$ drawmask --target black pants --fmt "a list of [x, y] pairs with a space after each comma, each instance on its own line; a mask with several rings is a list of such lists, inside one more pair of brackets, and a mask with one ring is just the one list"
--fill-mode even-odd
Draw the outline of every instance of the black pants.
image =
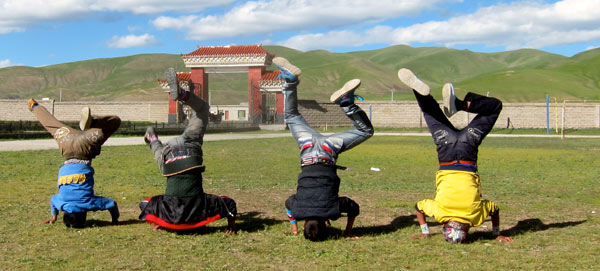
[[454, 127], [444, 114], [439, 105], [431, 95], [423, 96], [413, 90], [420, 108], [423, 112], [425, 120], [432, 135], [437, 148], [439, 162], [446, 162], [458, 160], [477, 161], [478, 147], [484, 138], [492, 129], [502, 109], [502, 102], [496, 98], [483, 96], [471, 92], [467, 93], [463, 100], [465, 103], [471, 102], [466, 111], [470, 113], [477, 113], [475, 117], [467, 126], [460, 130]]

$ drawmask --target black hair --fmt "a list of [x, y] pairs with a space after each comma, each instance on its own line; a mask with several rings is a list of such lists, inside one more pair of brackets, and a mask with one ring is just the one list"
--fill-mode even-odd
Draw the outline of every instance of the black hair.
[[325, 220], [307, 220], [304, 225], [304, 237], [312, 241], [323, 241], [327, 238], [329, 234], [328, 229], [326, 225]]
[[87, 212], [71, 213], [69, 213], [65, 212], [63, 216], [63, 221], [66, 227], [80, 228], [84, 227], [87, 215]]

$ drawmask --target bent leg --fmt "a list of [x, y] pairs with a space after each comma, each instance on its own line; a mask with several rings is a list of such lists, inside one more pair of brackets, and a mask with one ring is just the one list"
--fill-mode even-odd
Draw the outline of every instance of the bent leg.
[[496, 98], [484, 96], [469, 92], [464, 98], [464, 102], [468, 104], [466, 111], [472, 113], [476, 113], [477, 115], [467, 126], [466, 128], [472, 128], [480, 137], [480, 141], [491, 131], [494, 125], [497, 120], [502, 109], [502, 102]]
[[369, 138], [374, 134], [374, 130], [371, 122], [368, 118], [366, 114], [357, 104], [352, 104], [348, 106], [342, 107], [342, 109], [348, 118], [352, 121], [354, 128], [350, 130], [344, 132], [336, 133], [328, 137], [329, 140], [333, 141], [334, 144], [339, 142], [334, 141], [341, 141], [341, 145], [339, 148], [338, 154], [342, 152], [350, 149], [354, 147], [363, 142]]
[[32, 109], [32, 111], [40, 123], [53, 137], [57, 138], [56, 131], [61, 128], [65, 127], [67, 129], [72, 133], [73, 129], [58, 120], [51, 114], [49, 112], [44, 106], [38, 105]]
[[320, 133], [317, 132], [310, 126], [299, 112], [298, 109], [297, 88], [298, 82], [289, 83], [285, 82], [283, 87], [284, 103], [284, 121], [288, 126], [293, 136], [300, 146], [302, 145], [301, 141], [304, 139], [309, 139], [315, 136], [320, 136]]
[[209, 115], [209, 106], [207, 102], [197, 96], [190, 93], [189, 97], [184, 103], [192, 108], [192, 113], [188, 125], [185, 130], [181, 135], [186, 142], [198, 142], [202, 144], [205, 131], [208, 123]]
[[437, 131], [441, 129], [447, 129], [456, 130], [450, 121], [449, 121], [440, 108], [436, 100], [430, 95], [424, 96], [420, 94], [413, 90], [415, 96], [421, 110], [423, 112], [424, 118], [432, 135]]
[[119, 128], [121, 123], [121, 119], [117, 116], [94, 116], [92, 122], [91, 126], [91, 130], [99, 130], [101, 135], [99, 140], [95, 141], [101, 145]]

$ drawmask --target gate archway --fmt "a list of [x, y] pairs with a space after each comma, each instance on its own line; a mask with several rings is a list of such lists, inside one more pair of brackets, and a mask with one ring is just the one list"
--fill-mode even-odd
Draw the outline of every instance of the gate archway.
[[[255, 123], [264, 123], [270, 120], [275, 123], [283, 123], [283, 96], [281, 90], [284, 81], [275, 79], [279, 75], [279, 71], [267, 71], [266, 68], [271, 65], [274, 55], [265, 50], [259, 45], [231, 45], [227, 46], [211, 46], [199, 47], [193, 52], [181, 55], [186, 67], [190, 68], [192, 72], [178, 72], [177, 76], [180, 83], [189, 84], [190, 90], [196, 95], [203, 99], [208, 100], [209, 92], [209, 73], [248, 73], [248, 121]], [[181, 106], [175, 101], [169, 100], [169, 123], [181, 122]], [[267, 99], [262, 98], [266, 95], [275, 96], [275, 111], [271, 110], [273, 103], [266, 104]], [[168, 88], [164, 80], [158, 80], [164, 88]], [[267, 116], [269, 109], [272, 114]], [[274, 111], [275, 116], [271, 118]]]

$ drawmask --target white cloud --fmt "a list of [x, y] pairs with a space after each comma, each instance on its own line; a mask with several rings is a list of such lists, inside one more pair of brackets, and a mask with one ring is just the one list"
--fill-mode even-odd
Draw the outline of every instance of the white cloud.
[[387, 26], [378, 26], [362, 32], [344, 32], [334, 31], [318, 34], [302, 34], [278, 43], [301, 50], [320, 48], [329, 48], [337, 46], [362, 45], [370, 43], [406, 44], [417, 43], [435, 43], [450, 46], [461, 44], [483, 44], [487, 46], [503, 46], [509, 49], [524, 48], [539, 48], [556, 45], [583, 42], [595, 41], [600, 39], [600, 1], [574, 0], [565, 0], [551, 4], [544, 4], [528, 1], [503, 4], [482, 8], [471, 14], [454, 17], [446, 21], [432, 21], [406, 27], [394, 28]]
[[10, 59], [3, 59], [5, 60], [0, 60], [0, 68], [3, 68], [11, 66], [18, 66], [23, 64], [18, 64], [12, 63]]
[[25, 1], [15, 0], [0, 0], [0, 35], [11, 32], [24, 31], [30, 27], [43, 22], [74, 21], [81, 19], [93, 12], [111, 11], [126, 12], [130, 12], [136, 14], [150, 14], [169, 11], [188, 12], [196, 12], [206, 8], [230, 4], [235, 0], [213, 0], [209, 1], [187, 0], [104, 0], [29, 0]]
[[600, 46], [590, 46], [585, 49], [586, 51], [595, 49], [600, 48]]
[[97, 0], [91, 5], [91, 9], [102, 11], [106, 10], [115, 11], [131, 12], [137, 14], [153, 14], [166, 11], [191, 12], [197, 12], [205, 9], [211, 7], [226, 5], [235, 1], [233, 0], [168, 0]]
[[413, 15], [421, 10], [432, 6], [441, 0], [380, 0], [376, 1], [370, 0], [356, 0], [352, 1], [342, 0], [274, 0], [270, 1], [251, 1], [235, 7], [222, 16], [207, 16], [203, 17], [193, 16], [170, 17], [162, 16], [154, 20], [152, 24], [161, 29], [170, 28], [187, 30], [189, 39], [204, 40], [228, 37], [245, 36], [283, 31], [304, 31], [319, 28], [335, 27], [376, 21], [403, 16]]
[[147, 33], [139, 36], [134, 35], [120, 36], [122, 37], [117, 36], [113, 36], [113, 37], [108, 43], [108, 48], [123, 48], [138, 47], [149, 46], [157, 44], [157, 41], [153, 35]]

